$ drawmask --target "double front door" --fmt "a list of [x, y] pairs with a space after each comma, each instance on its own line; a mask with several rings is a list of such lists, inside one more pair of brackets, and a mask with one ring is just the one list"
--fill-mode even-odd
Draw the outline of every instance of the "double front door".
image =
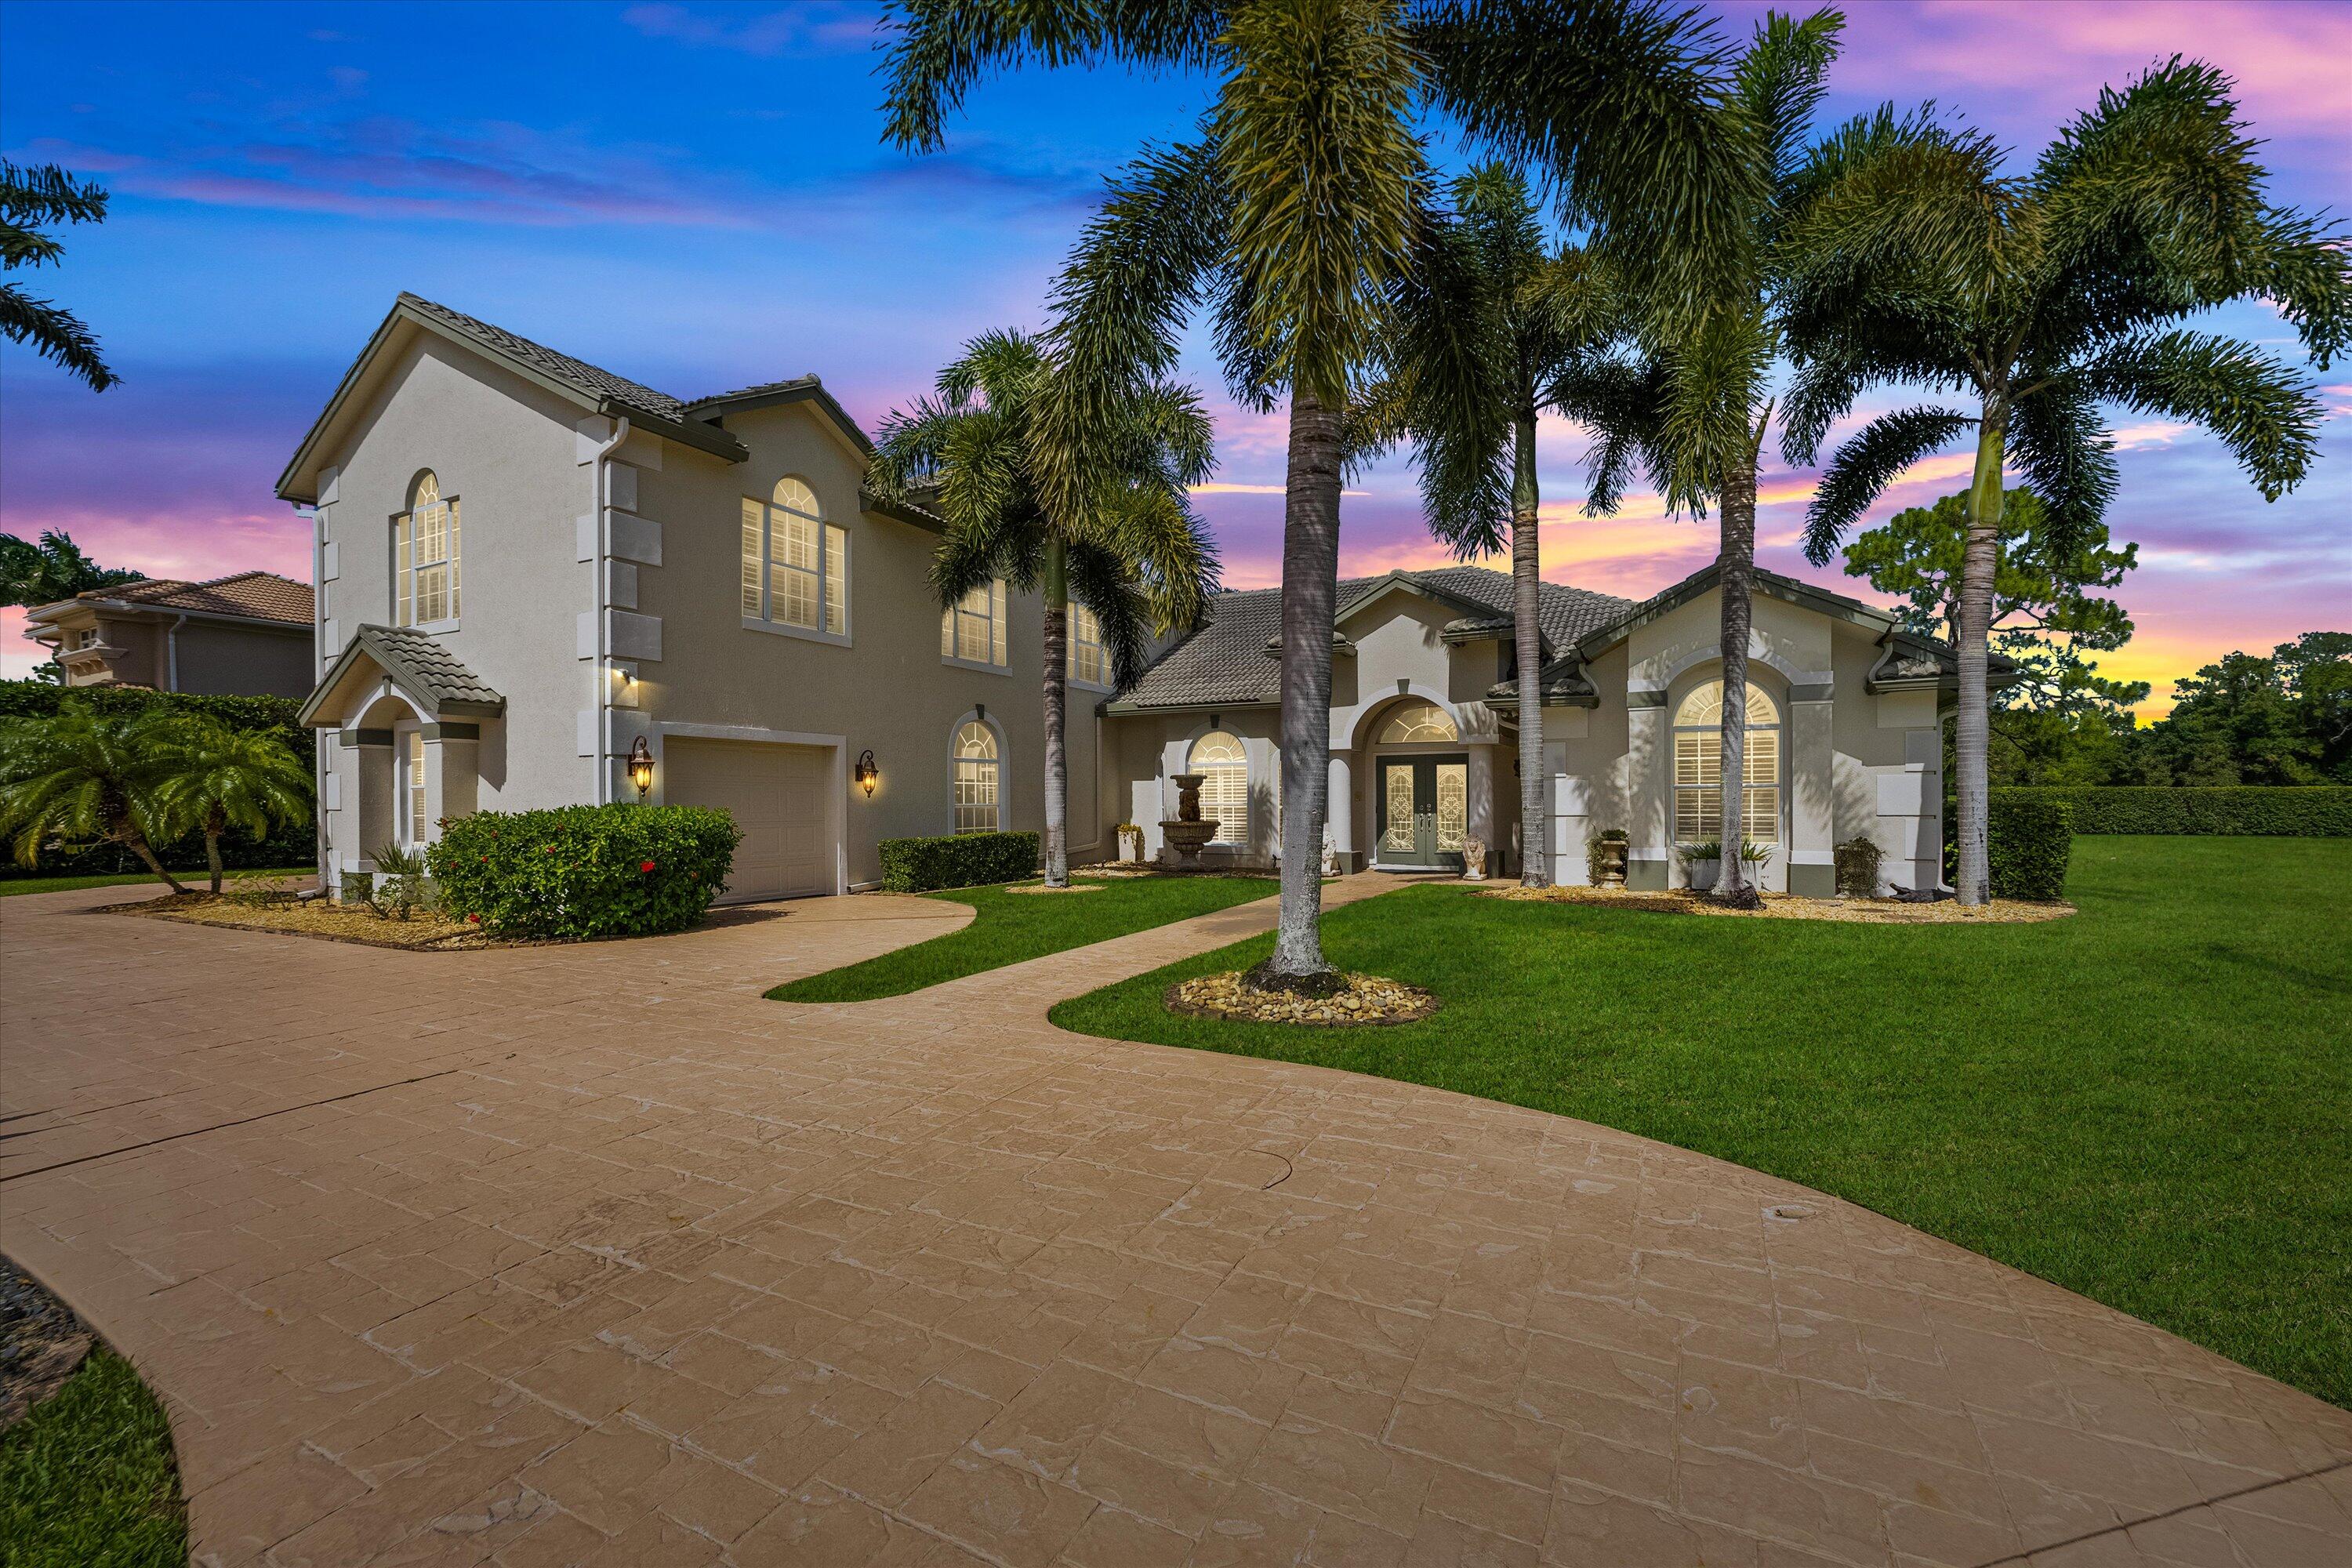
[[1432, 757], [1381, 758], [1379, 763], [1379, 864], [1385, 868], [1423, 868], [1459, 870], [1463, 868], [1468, 811], [1466, 757]]

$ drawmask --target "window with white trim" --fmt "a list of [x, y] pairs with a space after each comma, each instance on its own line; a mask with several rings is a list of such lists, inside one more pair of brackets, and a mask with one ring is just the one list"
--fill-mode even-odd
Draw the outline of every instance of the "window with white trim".
[[961, 663], [1003, 668], [1008, 664], [1007, 608], [1007, 587], [1003, 578], [994, 578], [987, 584], [972, 588], [955, 605], [942, 611], [940, 639], [941, 658]]
[[[1722, 828], [1721, 727], [1724, 689], [1720, 679], [1702, 683], [1687, 695], [1676, 711], [1674, 726], [1675, 841], [1681, 845], [1719, 839]], [[1762, 845], [1778, 843], [1780, 809], [1781, 722], [1780, 713], [1771, 697], [1751, 680], [1747, 686], [1743, 758], [1743, 834], [1749, 842]]]
[[426, 469], [413, 482], [408, 509], [394, 519], [394, 623], [399, 626], [430, 626], [460, 618], [460, 516], [457, 498], [443, 498], [436, 474]]
[[1102, 640], [1099, 620], [1095, 612], [1073, 601], [1067, 607], [1068, 668], [1070, 679], [1107, 689], [1110, 686], [1110, 663]]
[[403, 763], [400, 788], [403, 832], [400, 842], [408, 847], [423, 846], [426, 841], [426, 766], [425, 740], [421, 729], [410, 729], [404, 732], [401, 755]]
[[803, 479], [788, 475], [778, 481], [767, 503], [747, 496], [741, 500], [740, 584], [742, 618], [751, 623], [846, 641], [849, 635], [846, 584], [849, 567], [848, 531], [824, 521], [815, 493]]
[[957, 835], [999, 831], [1000, 825], [1000, 758], [996, 734], [986, 722], [967, 720], [957, 728], [951, 744], [954, 831]]
[[1241, 739], [1227, 731], [1213, 731], [1195, 741], [1191, 749], [1187, 770], [1202, 777], [1199, 798], [1202, 816], [1218, 824], [1212, 842], [1244, 846], [1248, 840], [1250, 793], [1246, 752]]

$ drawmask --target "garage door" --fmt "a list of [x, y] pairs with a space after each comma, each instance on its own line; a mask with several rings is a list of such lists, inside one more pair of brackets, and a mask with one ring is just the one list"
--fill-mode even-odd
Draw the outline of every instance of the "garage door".
[[832, 753], [825, 748], [671, 737], [665, 742], [666, 802], [728, 810], [744, 836], [736, 854], [727, 902], [834, 893], [836, 854], [829, 809]]

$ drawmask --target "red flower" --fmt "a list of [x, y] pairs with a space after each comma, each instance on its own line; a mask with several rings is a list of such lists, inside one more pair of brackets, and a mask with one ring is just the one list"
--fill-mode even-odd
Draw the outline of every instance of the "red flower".
[[469, 913], [467, 918], [468, 923], [478, 923], [479, 918], [478, 914], [475, 914]]
[[481, 863], [487, 863], [488, 858], [487, 855], [482, 855], [478, 858]]
[[641, 862], [640, 868], [641, 873], [651, 874], [656, 868], [656, 862], [650, 859]]

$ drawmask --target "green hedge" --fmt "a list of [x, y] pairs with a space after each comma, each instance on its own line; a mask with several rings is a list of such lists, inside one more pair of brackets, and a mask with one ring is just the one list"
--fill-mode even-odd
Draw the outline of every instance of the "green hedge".
[[1027, 878], [1038, 870], [1040, 836], [1034, 831], [971, 834], [948, 837], [886, 839], [879, 844], [884, 889], [896, 892], [913, 892], [939, 889], [1000, 884]]
[[2045, 902], [2063, 899], [2071, 852], [2073, 806], [2063, 799], [2033, 798], [2034, 791], [1994, 791], [1989, 802], [1989, 850], [1990, 889], [1992, 897]]
[[708, 808], [619, 804], [512, 813], [481, 812], [441, 823], [443, 836], [427, 852], [439, 911], [505, 936], [572, 940], [675, 931], [695, 925], [726, 885], [740, 834], [729, 814]]
[[2005, 795], [2064, 800], [2073, 806], [2075, 834], [2352, 837], [2352, 786], [2230, 786], [2226, 787], [2012, 787], [1993, 790], [1995, 801]]
[[[296, 722], [300, 701], [285, 697], [181, 694], [120, 687], [68, 688], [39, 680], [0, 680], [0, 719], [48, 718], [68, 696], [107, 717], [133, 717], [155, 706], [173, 712], [203, 714], [231, 729], [268, 734], [288, 747], [313, 773], [317, 734]], [[222, 841], [224, 865], [232, 868], [298, 867], [318, 863], [315, 820], [280, 828], [259, 841], [232, 831]], [[131, 851], [119, 845], [100, 844], [74, 854], [45, 853], [37, 868], [20, 867], [12, 858], [0, 856], [0, 878], [139, 874], [147, 868]], [[207, 862], [202, 833], [194, 833], [171, 844], [154, 847], [163, 864], [174, 870], [204, 870]]]

